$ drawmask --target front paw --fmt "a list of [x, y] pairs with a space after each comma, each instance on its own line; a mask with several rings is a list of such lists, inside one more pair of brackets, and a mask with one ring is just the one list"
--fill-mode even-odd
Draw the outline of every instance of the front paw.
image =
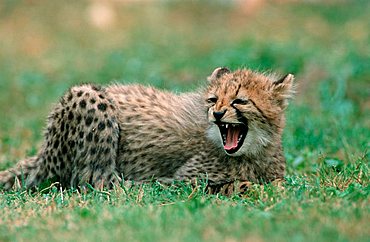
[[233, 181], [235, 182], [231, 182], [220, 184], [213, 184], [208, 186], [208, 193], [211, 194], [220, 194], [226, 196], [231, 196], [236, 194], [237, 195], [244, 194], [248, 189], [251, 185], [252, 183], [248, 181]]

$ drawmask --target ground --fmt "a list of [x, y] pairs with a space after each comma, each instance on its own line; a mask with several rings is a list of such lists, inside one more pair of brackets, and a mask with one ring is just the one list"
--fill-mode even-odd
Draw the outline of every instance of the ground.
[[0, 114], [0, 170], [9, 167], [19, 159], [34, 154], [41, 144], [45, 119], [53, 104], [71, 85], [84, 82], [106, 84], [115, 81], [124, 83], [139, 82], [180, 92], [195, 89], [216, 66], [227, 66], [233, 69], [241, 67], [295, 74], [298, 86], [296, 97], [287, 110], [287, 125], [284, 135], [285, 154], [288, 162], [286, 183], [252, 187], [244, 196], [225, 197], [205, 194], [202, 181], [196, 190], [182, 183], [177, 187], [165, 188], [155, 183], [129, 189], [118, 187], [112, 190], [83, 192], [71, 190], [61, 191], [51, 183], [45, 185], [37, 192], [28, 191], [0, 192], [0, 241], [49, 240], [119, 240], [123, 238], [134, 241], [273, 241], [359, 241], [367, 241], [370, 236], [369, 171], [370, 104], [369, 81], [369, 7], [368, 1], [317, 3], [296, 3], [292, 1], [261, 1], [234, 1], [235, 5], [218, 1], [165, 2], [159, 3], [134, 3], [130, 1], [73, 1], [53, 3], [49, 1], [5, 1], [0, 4]]

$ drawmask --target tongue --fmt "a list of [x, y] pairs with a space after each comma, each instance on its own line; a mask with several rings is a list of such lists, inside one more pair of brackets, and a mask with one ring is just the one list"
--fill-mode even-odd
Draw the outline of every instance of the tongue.
[[240, 129], [237, 127], [231, 128], [233, 127], [229, 127], [227, 131], [226, 140], [226, 144], [225, 142], [224, 149], [226, 150], [230, 150], [235, 149], [238, 145], [238, 138], [240, 133]]

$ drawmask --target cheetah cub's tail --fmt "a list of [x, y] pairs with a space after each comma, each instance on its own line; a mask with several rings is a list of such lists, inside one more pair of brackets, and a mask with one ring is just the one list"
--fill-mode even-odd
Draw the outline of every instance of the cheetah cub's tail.
[[16, 164], [16, 166], [4, 171], [0, 171], [0, 188], [5, 190], [9, 190], [13, 188], [29, 187], [35, 182], [34, 180], [35, 174], [39, 173], [39, 161], [40, 159], [36, 156], [30, 157], [20, 161]]

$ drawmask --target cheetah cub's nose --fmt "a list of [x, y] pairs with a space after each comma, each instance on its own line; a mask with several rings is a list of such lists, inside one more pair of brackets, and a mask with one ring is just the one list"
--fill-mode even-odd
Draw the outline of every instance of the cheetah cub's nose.
[[214, 118], [215, 116], [216, 121], [220, 121], [222, 117], [223, 117], [226, 112], [226, 110], [223, 111], [213, 112]]

